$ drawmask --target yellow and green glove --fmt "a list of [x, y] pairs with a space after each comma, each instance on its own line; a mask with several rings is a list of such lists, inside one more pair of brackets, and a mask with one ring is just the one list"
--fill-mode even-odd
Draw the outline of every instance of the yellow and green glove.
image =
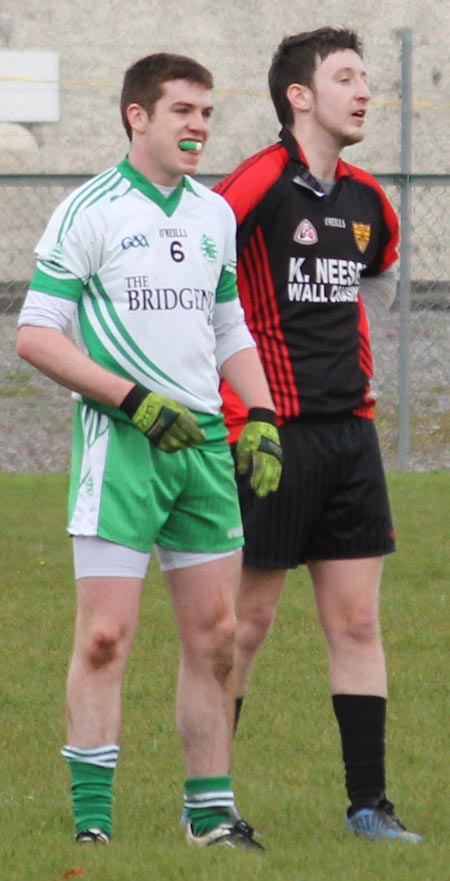
[[119, 407], [129, 418], [134, 425], [143, 433], [156, 448], [164, 452], [173, 453], [204, 442], [205, 435], [192, 414], [187, 408], [170, 398], [148, 390], [141, 386], [136, 384], [126, 396]]
[[251, 468], [250, 484], [258, 497], [265, 497], [269, 493], [277, 490], [280, 480], [282, 468], [282, 451], [274, 412], [265, 408], [250, 408], [248, 415], [248, 420], [242, 431], [237, 444], [236, 451], [237, 470], [240, 474], [244, 474]]

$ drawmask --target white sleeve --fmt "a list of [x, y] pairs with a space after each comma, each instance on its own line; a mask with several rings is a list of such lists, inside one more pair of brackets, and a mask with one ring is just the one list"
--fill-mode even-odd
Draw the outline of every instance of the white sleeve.
[[395, 298], [397, 281], [396, 272], [394, 268], [390, 268], [376, 276], [362, 276], [360, 284], [360, 291], [370, 324], [382, 318], [384, 313], [388, 312]]
[[235, 353], [243, 349], [256, 347], [255, 342], [246, 324], [244, 312], [238, 298], [229, 301], [216, 304], [214, 312], [214, 326], [216, 338], [216, 359], [219, 370], [224, 362]]
[[80, 195], [84, 187], [80, 187], [59, 204], [51, 216], [43, 233], [35, 248], [35, 253], [39, 267], [53, 275], [52, 268], [54, 263], [58, 268], [58, 279], [80, 280], [84, 282], [97, 272], [100, 265], [103, 242], [102, 228], [93, 229], [92, 211], [79, 209], [83, 204]]
[[77, 310], [77, 303], [73, 301], [61, 297], [57, 297], [41, 292], [30, 290], [28, 293], [18, 318], [18, 326], [31, 325], [52, 328], [63, 333], [67, 330]]

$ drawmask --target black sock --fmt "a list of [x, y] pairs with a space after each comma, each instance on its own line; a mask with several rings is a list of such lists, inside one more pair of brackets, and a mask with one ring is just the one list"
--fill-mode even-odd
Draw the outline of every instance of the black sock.
[[374, 805], [384, 796], [385, 786], [385, 733], [386, 699], [376, 696], [337, 694], [332, 697], [334, 711], [340, 728], [347, 791], [350, 802], [350, 814], [363, 807]]
[[244, 699], [244, 696], [235, 698], [235, 704], [234, 727], [234, 733], [236, 732], [238, 725]]

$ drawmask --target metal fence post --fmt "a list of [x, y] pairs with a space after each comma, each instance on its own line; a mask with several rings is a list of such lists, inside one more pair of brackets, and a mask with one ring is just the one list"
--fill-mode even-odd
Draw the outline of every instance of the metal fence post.
[[401, 44], [401, 147], [400, 162], [401, 170], [400, 215], [401, 240], [400, 245], [399, 308], [399, 371], [398, 375], [399, 387], [398, 428], [398, 466], [400, 471], [409, 470], [410, 448], [410, 350], [411, 334], [410, 330], [411, 318], [411, 213], [412, 190], [411, 185], [412, 163], [412, 95], [413, 33], [409, 27], [397, 31]]

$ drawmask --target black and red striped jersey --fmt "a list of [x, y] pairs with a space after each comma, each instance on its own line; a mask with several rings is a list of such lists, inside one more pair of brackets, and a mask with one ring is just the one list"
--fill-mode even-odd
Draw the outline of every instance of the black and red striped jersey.
[[[360, 168], [338, 159], [334, 185], [329, 195], [309, 171], [306, 159], [290, 131], [283, 128], [279, 141], [246, 160], [214, 188], [231, 204], [237, 218], [238, 286], [248, 325], [256, 341], [281, 423], [307, 415], [325, 415], [349, 413], [370, 418], [373, 414], [374, 401], [370, 391], [372, 359], [367, 318], [359, 292], [361, 277], [377, 275], [387, 269], [396, 261], [399, 236], [397, 215], [375, 178]], [[246, 417], [246, 410], [227, 384], [223, 383], [224, 412], [231, 440], [235, 440]]]

